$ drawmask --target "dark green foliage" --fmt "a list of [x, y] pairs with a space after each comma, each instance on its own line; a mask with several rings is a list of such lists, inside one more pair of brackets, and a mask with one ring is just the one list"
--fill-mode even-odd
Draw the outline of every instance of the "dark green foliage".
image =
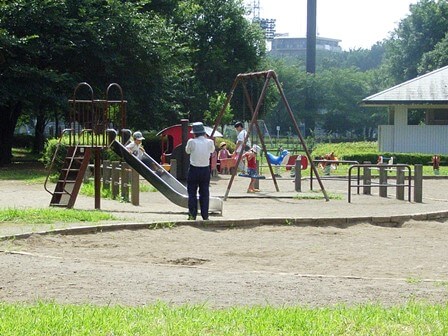
[[121, 161], [121, 158], [113, 151], [109, 148], [104, 148], [104, 150], [102, 150], [101, 155], [102, 160], [117, 161]]
[[[410, 10], [411, 14], [401, 21], [391, 38], [386, 43], [386, 51], [385, 64], [387, 65], [389, 74], [394, 80], [393, 85], [416, 77], [422, 72], [419, 72], [419, 65], [421, 71], [430, 70], [432, 65], [428, 63], [429, 60], [439, 65], [447, 65], [438, 62], [438, 57], [444, 57], [443, 51], [437, 55], [432, 52], [440, 41], [444, 40], [448, 31], [448, 1], [421, 0], [417, 3], [410, 6]], [[424, 57], [428, 53], [432, 55]]]
[[221, 142], [224, 142], [228, 145], [226, 146], [230, 153], [233, 153], [235, 149], [235, 142], [229, 139], [223, 138], [215, 138], [215, 146], [217, 151], [221, 150], [219, 146]]
[[[62, 124], [67, 108], [67, 99], [71, 97], [75, 84], [86, 81], [94, 88], [95, 98], [101, 99], [109, 83], [115, 82], [121, 85], [128, 103], [127, 118], [129, 128], [159, 129], [178, 122], [183, 117], [200, 120], [208, 104], [208, 97], [215, 92], [227, 92], [236, 74], [256, 69], [264, 52], [264, 42], [259, 28], [250, 24], [244, 16], [244, 6], [238, 1], [204, 0], [178, 1], [112, 1], [78, 0], [44, 1], [36, 0], [0, 0], [0, 164], [9, 162], [11, 158], [12, 136], [17, 121], [24, 113], [36, 119], [41, 129], [49, 119], [59, 119]], [[36, 151], [40, 148], [39, 142], [44, 140], [42, 133], [36, 131]]]
[[162, 154], [162, 141], [161, 137], [156, 134], [159, 132], [153, 131], [149, 132], [143, 132], [143, 133], [145, 140], [142, 141], [142, 144], [147, 154], [149, 155], [157, 161], [160, 161], [160, 158]]
[[19, 134], [18, 135], [14, 135], [13, 142], [15, 148], [32, 148], [33, 142], [33, 135]]
[[[42, 157], [40, 160], [45, 166], [47, 169], [52, 168], [52, 173], [60, 172], [64, 163], [65, 158], [67, 154], [68, 146], [62, 140], [60, 143], [59, 139], [49, 139], [45, 144], [43, 154], [42, 152]], [[57, 154], [55, 158], [55, 156], [57, 150]], [[54, 163], [53, 161], [54, 157]], [[53, 166], [52, 163], [53, 162]]]

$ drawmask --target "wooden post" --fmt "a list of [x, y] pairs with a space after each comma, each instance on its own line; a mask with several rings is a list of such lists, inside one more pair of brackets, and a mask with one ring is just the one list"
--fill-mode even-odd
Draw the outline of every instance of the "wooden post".
[[414, 202], [421, 203], [422, 203], [422, 184], [423, 168], [422, 164], [415, 164], [414, 167]]
[[[259, 179], [256, 179], [254, 184], [254, 188], [257, 189], [259, 189]], [[257, 158], [256, 162], [257, 168], [257, 174], [259, 174], [259, 161]]]
[[397, 185], [396, 190], [396, 199], [400, 200], [404, 200], [404, 180], [405, 182], [404, 168], [402, 167], [397, 167], [397, 171], [396, 182]]
[[386, 167], [385, 165], [380, 165], [379, 172], [379, 181], [380, 185], [379, 190], [379, 196], [382, 197], [387, 197], [387, 186], [384, 184], [387, 184], [388, 181]]
[[101, 166], [100, 147], [99, 149], [98, 147], [94, 149], [94, 185], [95, 203], [95, 209], [100, 209], [101, 207], [101, 171], [100, 173]]
[[102, 175], [103, 175], [102, 179], [103, 185], [103, 189], [108, 190], [110, 190], [111, 177], [111, 173], [110, 160], [103, 160], [103, 164]]
[[119, 175], [120, 177], [119, 170], [119, 162], [117, 161], [113, 161], [112, 164], [111, 178], [112, 190], [112, 198], [115, 200], [119, 193]]
[[301, 192], [301, 155], [298, 155], [295, 162], [295, 191], [297, 192]]
[[128, 202], [129, 200], [129, 166], [126, 162], [122, 162], [121, 167], [121, 197], [124, 201]]
[[131, 169], [131, 203], [134, 205], [138, 206], [139, 204], [139, 174], [135, 169]]
[[189, 138], [189, 120], [187, 119], [181, 119], [182, 137], [182, 143], [181, 145], [179, 158], [180, 162], [176, 163], [178, 164], [177, 171], [177, 178], [180, 180], [186, 180], [190, 163], [189, 160], [189, 155], [186, 154], [185, 150], [186, 144]]
[[[363, 170], [363, 194], [366, 195], [371, 195], [371, 171], [370, 167], [364, 167]], [[364, 164], [370, 164], [370, 162], [364, 162]]]

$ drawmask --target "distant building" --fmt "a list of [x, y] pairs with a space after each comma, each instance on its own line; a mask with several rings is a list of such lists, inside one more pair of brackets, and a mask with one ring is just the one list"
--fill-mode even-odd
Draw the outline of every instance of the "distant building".
[[[307, 38], [283, 37], [277, 37], [272, 40], [270, 53], [272, 56], [276, 56], [280, 57], [289, 56], [301, 57], [306, 55]], [[322, 51], [335, 52], [342, 53], [342, 49], [338, 42], [342, 41], [338, 39], [319, 37], [319, 35], [316, 39], [316, 52]]]
[[[388, 125], [379, 125], [378, 132], [378, 143], [380, 152], [404, 153], [420, 153], [448, 155], [448, 70], [448, 66], [446, 66], [392, 87], [363, 99], [360, 106], [373, 107], [387, 107], [389, 116]], [[425, 121], [418, 125], [409, 124], [409, 111], [424, 112]]]

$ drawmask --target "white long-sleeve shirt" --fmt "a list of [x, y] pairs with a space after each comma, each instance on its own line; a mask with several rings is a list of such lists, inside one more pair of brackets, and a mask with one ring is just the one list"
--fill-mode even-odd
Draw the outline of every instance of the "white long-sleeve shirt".
[[135, 156], [140, 159], [142, 159], [143, 155], [143, 149], [142, 149], [140, 144], [138, 144], [133, 141], [127, 145], [126, 148], [131, 153]]
[[197, 167], [206, 167], [210, 165], [210, 154], [215, 151], [215, 145], [213, 140], [205, 138], [204, 136], [200, 136], [196, 138], [189, 139], [186, 145], [185, 150], [187, 154], [190, 154], [190, 165]]

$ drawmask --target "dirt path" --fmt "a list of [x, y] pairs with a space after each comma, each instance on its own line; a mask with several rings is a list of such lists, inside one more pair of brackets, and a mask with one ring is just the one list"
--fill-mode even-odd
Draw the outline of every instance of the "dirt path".
[[[29, 302], [39, 299], [68, 303], [142, 305], [162, 300], [173, 304], [204, 303], [213, 307], [225, 307], [237, 305], [301, 305], [324, 306], [342, 303], [352, 304], [370, 302], [378, 302], [387, 305], [405, 302], [414, 299], [436, 302], [448, 302], [448, 275], [447, 256], [448, 221], [410, 221], [397, 228], [360, 224], [342, 228], [333, 227], [330, 218], [337, 216], [386, 216], [446, 210], [448, 202], [446, 195], [448, 180], [429, 180], [424, 183], [425, 202], [421, 204], [379, 198], [378, 196], [358, 196], [352, 205], [343, 200], [329, 202], [278, 198], [250, 199], [244, 192], [247, 180], [235, 184], [235, 195], [241, 188], [243, 197], [228, 199], [222, 219], [267, 218], [264, 226], [229, 229], [213, 228], [213, 221], [207, 229], [181, 226], [170, 229], [107, 232], [75, 236], [35, 235], [28, 239], [4, 241], [0, 242], [0, 301]], [[156, 220], [173, 221], [185, 219], [185, 210], [172, 205], [156, 193], [142, 193], [141, 206], [135, 207], [115, 201], [102, 200], [102, 207], [126, 222], [150, 223]], [[0, 207], [48, 207], [49, 197], [40, 185], [26, 185], [20, 181], [0, 181]], [[267, 219], [286, 215], [296, 218], [326, 218], [326, 226], [272, 226]], [[83, 223], [36, 225], [5, 223], [0, 225], [0, 233], [4, 235], [77, 225]], [[215, 180], [212, 186], [213, 192], [223, 194], [227, 186], [227, 180]], [[79, 197], [76, 208], [92, 210], [91, 198]], [[327, 183], [329, 191], [345, 190], [344, 185]], [[291, 190], [291, 181], [281, 181], [282, 190]]]
[[264, 226], [240, 229], [201, 229], [185, 226], [168, 229], [111, 232], [76, 236], [34, 236], [25, 240], [0, 242], [2, 273], [0, 280], [0, 301], [30, 301], [41, 299], [67, 303], [142, 305], [162, 300], [173, 304], [204, 303], [213, 307], [224, 307], [238, 305], [306, 305], [319, 306], [343, 303], [351, 304], [377, 301], [386, 305], [400, 303], [413, 299], [446, 302], [448, 298], [448, 274], [446, 240], [448, 233], [448, 222], [417, 222], [413, 221], [397, 229], [361, 224], [342, 229], [330, 226], [322, 227]]

